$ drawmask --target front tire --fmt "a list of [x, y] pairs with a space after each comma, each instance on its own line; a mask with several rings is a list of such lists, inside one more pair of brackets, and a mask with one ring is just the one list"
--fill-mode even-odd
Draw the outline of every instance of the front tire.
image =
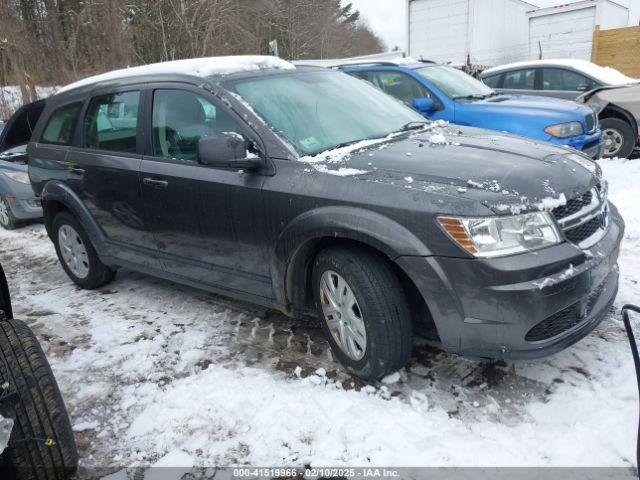
[[57, 255], [63, 268], [71, 280], [83, 289], [95, 289], [103, 286], [112, 281], [115, 276], [116, 272], [101, 262], [85, 230], [75, 217], [68, 212], [64, 211], [57, 214], [52, 225], [52, 235]]
[[612, 158], [616, 157], [623, 158], [628, 158], [633, 151], [636, 145], [636, 136], [631, 125], [621, 119], [615, 118], [606, 118], [601, 121], [603, 136], [603, 144], [604, 142], [603, 158]]
[[0, 198], [0, 225], [7, 230], [14, 230], [17, 226], [17, 222], [10, 207], [4, 198]]
[[412, 340], [412, 323], [408, 303], [397, 276], [384, 258], [352, 247], [331, 247], [321, 252], [315, 259], [312, 282], [322, 326], [334, 355], [352, 374], [365, 380], [377, 380], [405, 366], [411, 356]]

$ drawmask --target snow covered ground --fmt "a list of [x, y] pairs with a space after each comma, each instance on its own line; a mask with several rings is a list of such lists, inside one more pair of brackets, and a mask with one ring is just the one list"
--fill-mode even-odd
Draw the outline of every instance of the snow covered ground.
[[[331, 357], [319, 326], [305, 321], [291, 321], [278, 314], [128, 271], [121, 271], [114, 283], [96, 292], [81, 291], [67, 279], [42, 226], [38, 225], [11, 232], [0, 230], [0, 259], [8, 275], [17, 317], [25, 320], [37, 333], [53, 367], [74, 424], [83, 468], [107, 467], [114, 472], [125, 466], [142, 466], [157, 463], [186, 467], [219, 465], [318, 466], [631, 466], [635, 459], [635, 438], [638, 400], [632, 361], [619, 315], [612, 315], [581, 343], [548, 359], [510, 364], [485, 364], [444, 353], [417, 341], [409, 368], [377, 385], [367, 386], [350, 378]], [[615, 309], [627, 302], [640, 302], [640, 161], [601, 161], [612, 195], [628, 224], [620, 261], [622, 282]]]

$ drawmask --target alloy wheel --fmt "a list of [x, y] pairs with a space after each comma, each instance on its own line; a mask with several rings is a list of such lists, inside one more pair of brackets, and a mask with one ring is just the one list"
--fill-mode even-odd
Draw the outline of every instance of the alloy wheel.
[[9, 225], [10, 223], [9, 207], [8, 207], [3, 199], [0, 199], [0, 224], [5, 227]]
[[58, 231], [58, 242], [61, 254], [66, 265], [77, 278], [82, 279], [86, 278], [89, 273], [89, 260], [86, 248], [82, 239], [75, 229], [69, 225], [62, 225]]
[[617, 130], [610, 128], [604, 129], [603, 135], [604, 153], [608, 156], [615, 157], [620, 151], [624, 145], [624, 138], [622, 134]]
[[320, 282], [320, 297], [325, 321], [331, 334], [342, 351], [353, 360], [359, 360], [363, 358], [366, 352], [367, 338], [366, 329], [362, 312], [352, 289], [343, 277], [334, 271], [328, 270], [322, 274]]

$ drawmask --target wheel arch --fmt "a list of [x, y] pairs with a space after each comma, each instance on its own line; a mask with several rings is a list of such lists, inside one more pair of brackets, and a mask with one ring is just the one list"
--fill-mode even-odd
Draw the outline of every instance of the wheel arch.
[[600, 121], [606, 118], [617, 118], [621, 120], [626, 121], [632, 128], [633, 132], [638, 132], [638, 125], [635, 118], [631, 113], [624, 109], [614, 104], [609, 103], [599, 114], [599, 119]]
[[44, 187], [41, 194], [41, 197], [45, 227], [50, 237], [52, 236], [52, 228], [53, 220], [58, 213], [62, 211], [68, 211], [76, 217], [85, 230], [98, 254], [102, 251], [102, 247], [105, 240], [105, 235], [85, 205], [75, 192], [64, 183], [57, 181], [50, 181]]
[[404, 227], [392, 220], [374, 212], [346, 207], [325, 207], [302, 215], [293, 221], [281, 234], [277, 243], [272, 268], [273, 282], [277, 303], [284, 306], [287, 313], [294, 315], [313, 314], [313, 289], [311, 285], [313, 262], [319, 252], [332, 246], [349, 246], [353, 248], [364, 249], [387, 262], [392, 267], [408, 297], [412, 310], [416, 315], [415, 321], [424, 320], [429, 324], [433, 324], [428, 305], [407, 273], [394, 260], [402, 255], [429, 256], [430, 252], [422, 242]]

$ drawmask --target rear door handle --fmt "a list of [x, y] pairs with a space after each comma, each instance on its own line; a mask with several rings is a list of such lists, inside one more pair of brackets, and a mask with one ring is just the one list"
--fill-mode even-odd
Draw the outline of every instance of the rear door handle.
[[84, 175], [85, 171], [84, 169], [75, 167], [71, 167], [68, 171], [73, 174], [81, 176]]
[[152, 178], [143, 178], [143, 183], [148, 186], [156, 187], [157, 188], [167, 188], [169, 183], [165, 180], [161, 180]]

